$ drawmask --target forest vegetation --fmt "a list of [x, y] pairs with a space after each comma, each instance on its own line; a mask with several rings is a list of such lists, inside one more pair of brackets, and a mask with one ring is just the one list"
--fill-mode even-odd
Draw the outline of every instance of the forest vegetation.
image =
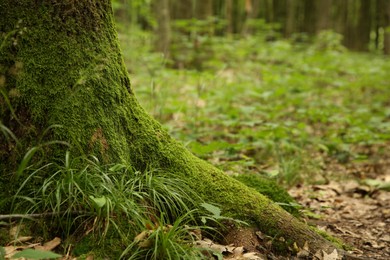
[[[304, 258], [335, 259], [359, 257], [390, 257], [390, 238], [388, 234], [390, 175], [390, 102], [390, 3], [385, 0], [334, 1], [330, 0], [248, 0], [162, 1], [132, 0], [34, 1], [18, 2], [1, 0], [0, 8], [0, 259], [8, 259], [12, 256], [39, 259], [76, 257], [80, 259], [223, 259], [256, 259], [300, 257]], [[370, 208], [375, 204], [376, 213], [363, 212], [359, 225], [349, 225], [344, 218], [329, 220], [330, 208], [335, 216], [353, 204]], [[332, 230], [336, 222], [350, 229], [342, 234]], [[376, 234], [356, 229], [376, 224]]]

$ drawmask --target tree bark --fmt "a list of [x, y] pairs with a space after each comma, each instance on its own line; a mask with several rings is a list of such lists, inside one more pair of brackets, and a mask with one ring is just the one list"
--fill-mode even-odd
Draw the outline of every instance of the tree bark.
[[348, 0], [340, 0], [334, 2], [335, 4], [335, 25], [334, 27], [336, 32], [340, 34], [344, 35], [346, 31], [347, 20], [348, 14]]
[[172, 1], [171, 2], [171, 18], [174, 19], [192, 19], [193, 17], [194, 10], [193, 5], [193, 0], [174, 0]]
[[201, 1], [196, 1], [195, 4], [195, 17], [198, 19], [205, 20], [209, 18], [213, 15], [213, 0], [203, 0]]
[[[274, 237], [281, 236], [301, 247], [307, 242], [312, 253], [318, 250], [333, 251], [334, 246], [302, 223], [265, 197], [228, 176], [208, 163], [195, 157], [181, 144], [171, 138], [158, 122], [151, 118], [141, 107], [135, 98], [121, 54], [113, 21], [110, 0], [55, 0], [25, 1], [3, 0], [0, 4], [0, 29], [2, 41], [0, 52], [0, 86], [3, 94], [0, 98], [1, 122], [13, 131], [24, 147], [32, 147], [43, 139], [67, 141], [72, 144], [72, 153], [94, 154], [106, 162], [127, 162], [140, 171], [152, 167], [174, 173], [207, 201], [219, 204], [226, 215], [249, 222], [259, 227], [261, 231]], [[9, 190], [10, 179], [8, 175], [9, 165], [13, 165], [21, 157], [10, 155], [1, 157], [1, 164], [0, 177], [0, 190]], [[17, 153], [12, 144], [5, 142], [3, 135], [0, 144], [2, 149]], [[52, 157], [63, 156], [65, 147], [51, 147]], [[49, 131], [45, 131], [50, 125], [61, 124], [62, 128], [53, 128]]]
[[390, 2], [388, 1], [383, 1], [384, 11], [383, 28], [384, 26], [384, 54], [389, 55], [390, 55]]
[[315, 33], [315, 29], [316, 21], [317, 19], [315, 9], [316, 11], [315, 5], [315, 1], [309, 0], [304, 0], [304, 26], [303, 28], [304, 32], [310, 35], [314, 35]]
[[296, 0], [287, 0], [286, 5], [287, 12], [286, 15], [286, 24], [284, 28], [285, 32], [284, 33], [286, 37], [290, 37], [292, 34], [296, 32], [297, 28], [298, 19], [297, 14], [297, 4]]
[[316, 24], [316, 33], [318, 33], [324, 30], [328, 30], [328, 29], [332, 28], [332, 4], [333, 0], [317, 0], [316, 2], [315, 0], [316, 8], [317, 19]]
[[154, 0], [153, 3], [153, 11], [157, 21], [157, 25], [155, 29], [154, 49], [159, 52], [163, 53], [165, 57], [170, 57], [170, 52], [171, 34], [170, 19], [169, 0]]

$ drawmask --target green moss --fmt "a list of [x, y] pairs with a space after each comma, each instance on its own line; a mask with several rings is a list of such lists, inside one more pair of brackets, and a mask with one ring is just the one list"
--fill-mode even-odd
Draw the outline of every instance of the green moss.
[[287, 211], [295, 216], [299, 216], [299, 210], [293, 205], [298, 205], [296, 201], [289, 195], [287, 191], [280, 186], [273, 180], [262, 176], [258, 174], [240, 174], [234, 177], [235, 179], [254, 189], [258, 192], [266, 196], [270, 199], [275, 202], [280, 203], [281, 207]]

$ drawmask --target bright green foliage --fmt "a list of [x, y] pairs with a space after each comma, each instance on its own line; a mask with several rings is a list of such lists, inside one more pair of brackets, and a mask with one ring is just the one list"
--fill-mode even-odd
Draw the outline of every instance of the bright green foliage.
[[[385, 153], [387, 143], [390, 139], [389, 107], [390, 85], [389, 77], [390, 61], [382, 55], [354, 53], [343, 50], [338, 34], [325, 32], [319, 36], [314, 45], [300, 44], [282, 40], [266, 42], [263, 34], [233, 39], [213, 37], [203, 51], [213, 50], [202, 60], [203, 70], [186, 69], [178, 70], [164, 67], [170, 61], [165, 61], [155, 53], [150, 53], [144, 44], [148, 36], [144, 31], [140, 42], [124, 33], [119, 33], [126, 64], [131, 68], [134, 86], [140, 103], [163, 124], [171, 134], [186, 144], [189, 149], [197, 155], [208, 160], [224, 170], [236, 172], [260, 172], [277, 178], [288, 187], [306, 179], [314, 182], [326, 180], [325, 164], [331, 159], [341, 163], [351, 163], [361, 161], [373, 162]], [[365, 148], [375, 146], [379, 148], [375, 155], [364, 152]], [[144, 52], [135, 53], [125, 47], [131, 45], [140, 47]], [[138, 66], [149, 60], [155, 61], [151, 67]]]
[[30, 249], [26, 249], [13, 255], [13, 258], [18, 258], [35, 259], [39, 260], [40, 259], [57, 259], [62, 256], [58, 254], [52, 252], [39, 250]]
[[171, 225], [167, 225], [167, 223], [163, 216], [159, 218], [154, 228], [150, 230], [144, 231], [142, 239], [136, 239], [126, 248], [121, 257], [128, 256], [128, 259], [168, 259], [172, 260], [181, 259], [203, 259], [204, 256], [199, 248], [194, 248], [193, 245], [196, 239], [194, 231], [200, 227], [189, 226], [192, 220], [192, 216], [190, 215], [196, 212], [190, 212], [178, 218]]

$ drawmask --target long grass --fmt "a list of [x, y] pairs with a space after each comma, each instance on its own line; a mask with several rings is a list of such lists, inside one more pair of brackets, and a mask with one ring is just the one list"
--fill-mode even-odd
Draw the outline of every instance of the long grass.
[[[202, 201], [184, 182], [175, 177], [173, 173], [164, 172], [157, 169], [153, 169], [142, 172], [137, 171], [128, 165], [122, 164], [102, 165], [96, 157], [80, 157], [72, 158], [70, 153], [66, 152], [62, 163], [48, 163], [35, 169], [33, 164], [23, 163], [27, 165], [21, 173], [20, 179], [24, 178], [12, 199], [11, 213], [25, 214], [26, 219], [41, 217], [47, 220], [38, 228], [45, 229], [43, 233], [56, 233], [67, 239], [77, 236], [76, 241], [91, 233], [96, 244], [103, 243], [108, 235], [117, 237], [120, 248], [126, 248], [121, 257], [132, 257], [133, 251], [137, 252], [135, 256], [155, 257], [164, 253], [168, 259], [178, 259], [174, 257], [192, 251], [191, 236], [188, 236], [191, 229], [188, 225], [196, 225], [200, 213], [197, 209]], [[154, 244], [144, 248], [133, 242], [134, 237], [146, 230], [153, 230], [147, 239]], [[27, 155], [24, 160], [30, 160]]]

